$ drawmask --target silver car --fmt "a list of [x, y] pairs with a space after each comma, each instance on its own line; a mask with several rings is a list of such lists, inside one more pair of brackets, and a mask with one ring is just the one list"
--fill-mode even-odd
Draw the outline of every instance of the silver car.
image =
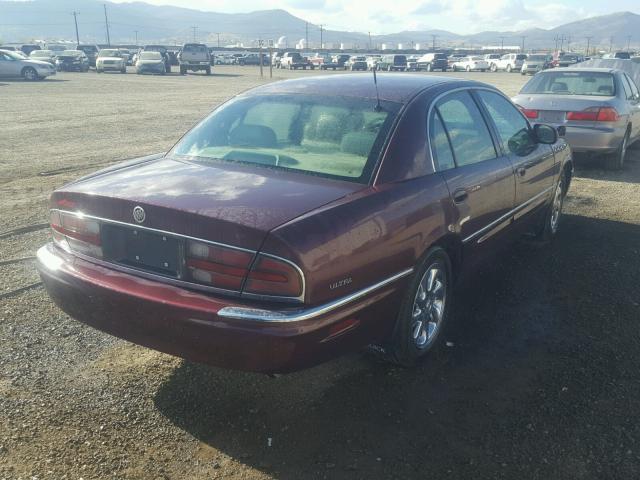
[[22, 77], [27, 80], [33, 81], [45, 78], [45, 77], [56, 74], [56, 68], [47, 62], [26, 58], [16, 52], [4, 50], [0, 50], [0, 77]]
[[622, 168], [628, 146], [640, 138], [640, 92], [632, 78], [621, 70], [605, 68], [587, 68], [569, 67], [539, 72], [524, 85], [519, 94], [512, 99], [530, 120], [566, 128], [566, 140], [574, 152], [584, 152], [605, 154], [610, 166], [617, 169]]
[[139, 53], [135, 65], [137, 74], [152, 73], [160, 74], [164, 75], [166, 72], [165, 60], [160, 52], [152, 51], [144, 51]]

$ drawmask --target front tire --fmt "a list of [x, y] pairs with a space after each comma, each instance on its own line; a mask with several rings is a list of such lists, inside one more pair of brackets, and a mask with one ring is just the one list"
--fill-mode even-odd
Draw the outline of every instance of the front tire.
[[554, 238], [558, 230], [561, 217], [564, 199], [566, 192], [566, 188], [565, 184], [567, 180], [564, 170], [561, 174], [555, 189], [552, 201], [548, 208], [543, 220], [544, 223], [538, 229], [537, 235], [538, 239], [544, 242], [549, 242]]
[[512, 71], [512, 67], [509, 63], [509, 65], [507, 65], [506, 70], [507, 73], [511, 73]]
[[469, 66], [466, 67], [466, 72], [471, 72], [471, 67]]
[[408, 367], [415, 365], [418, 360], [437, 347], [442, 337], [441, 333], [448, 319], [452, 300], [452, 269], [450, 260], [445, 250], [439, 247], [434, 247], [428, 251], [414, 274], [400, 307], [399, 314], [393, 334], [389, 351], [391, 360], [400, 365]]
[[35, 69], [31, 67], [25, 67], [22, 71], [22, 76], [25, 80], [30, 81], [34, 81], [38, 80], [39, 77]]

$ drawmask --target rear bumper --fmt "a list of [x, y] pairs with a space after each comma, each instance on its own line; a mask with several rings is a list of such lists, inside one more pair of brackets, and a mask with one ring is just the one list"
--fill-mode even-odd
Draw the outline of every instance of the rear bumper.
[[[587, 152], [608, 153], [615, 151], [620, 145], [626, 132], [626, 127], [622, 126], [618, 127], [588, 126], [564, 125], [566, 128], [565, 140], [570, 146], [573, 152], [583, 153]], [[564, 124], [558, 124], [554, 126], [559, 126]]]
[[357, 298], [304, 309], [275, 310], [194, 292], [163, 283], [151, 281], [103, 267], [68, 254], [49, 243], [38, 251], [37, 267], [48, 293], [59, 307], [72, 317], [102, 331], [138, 344], [193, 361], [231, 369], [269, 373], [284, 373], [309, 367], [384, 338], [390, 334], [396, 317], [399, 303], [409, 270]]

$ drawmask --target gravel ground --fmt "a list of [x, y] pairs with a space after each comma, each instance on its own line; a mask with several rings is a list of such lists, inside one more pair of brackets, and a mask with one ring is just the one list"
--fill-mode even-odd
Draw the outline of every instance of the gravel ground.
[[[458, 292], [458, 305], [447, 333], [448, 344], [415, 370], [399, 369], [355, 353], [309, 370], [278, 378], [208, 368], [136, 346], [101, 333], [72, 320], [55, 307], [38, 284], [32, 256], [46, 240], [47, 197], [53, 189], [78, 176], [115, 161], [164, 150], [213, 107], [235, 93], [261, 83], [257, 68], [216, 67], [216, 74], [156, 77], [129, 75], [61, 74], [42, 83], [0, 82], [0, 128], [4, 145], [0, 152], [0, 424], [0, 479], [103, 479], [496, 478], [631, 479], [640, 473], [640, 292], [640, 150], [631, 150], [624, 172], [603, 171], [596, 160], [579, 163], [559, 235], [552, 245], [543, 247], [522, 240]], [[494, 84], [512, 96], [526, 80], [518, 74], [461, 74]], [[279, 78], [311, 73], [273, 71]]]

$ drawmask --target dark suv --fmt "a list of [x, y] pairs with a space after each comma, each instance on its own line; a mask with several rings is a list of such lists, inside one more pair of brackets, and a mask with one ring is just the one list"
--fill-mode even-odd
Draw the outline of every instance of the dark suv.
[[95, 45], [78, 45], [77, 50], [83, 51], [87, 57], [89, 61], [89, 66], [95, 67], [96, 63], [97, 56], [99, 51], [98, 47]]

